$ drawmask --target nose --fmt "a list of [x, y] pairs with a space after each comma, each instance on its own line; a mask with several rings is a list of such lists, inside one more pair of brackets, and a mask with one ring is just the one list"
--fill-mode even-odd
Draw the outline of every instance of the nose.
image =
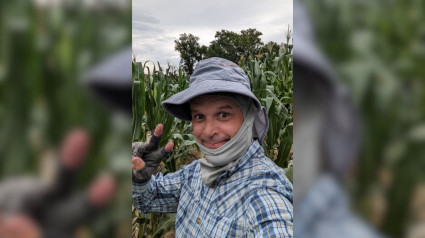
[[218, 129], [215, 122], [211, 119], [207, 119], [205, 124], [204, 131], [204, 135], [209, 138], [213, 138], [218, 132]]

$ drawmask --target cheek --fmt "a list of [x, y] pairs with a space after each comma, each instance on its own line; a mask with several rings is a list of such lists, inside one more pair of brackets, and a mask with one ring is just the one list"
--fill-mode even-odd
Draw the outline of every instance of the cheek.
[[224, 128], [226, 128], [225, 131], [226, 134], [232, 138], [236, 135], [240, 128], [243, 122], [244, 121], [235, 120], [225, 125]]
[[202, 131], [202, 126], [198, 123], [192, 123], [192, 130], [195, 137], [195, 138], [199, 138], [200, 135]]

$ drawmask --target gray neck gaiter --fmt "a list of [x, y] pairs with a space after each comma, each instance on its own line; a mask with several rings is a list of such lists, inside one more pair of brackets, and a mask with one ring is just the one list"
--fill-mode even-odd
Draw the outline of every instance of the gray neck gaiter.
[[200, 159], [202, 182], [208, 186], [222, 173], [230, 169], [246, 151], [246, 149], [253, 143], [253, 124], [255, 116], [255, 108], [249, 100], [243, 101], [230, 97], [240, 105], [244, 113], [244, 121], [236, 135], [232, 139], [222, 146], [216, 149], [211, 149], [201, 145], [197, 140], [196, 142], [205, 157]]

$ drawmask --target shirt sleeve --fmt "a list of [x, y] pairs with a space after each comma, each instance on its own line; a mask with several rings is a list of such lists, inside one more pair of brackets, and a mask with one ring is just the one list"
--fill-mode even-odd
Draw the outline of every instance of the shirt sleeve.
[[260, 189], [255, 192], [248, 206], [247, 214], [248, 216], [248, 221], [250, 221], [251, 233], [254, 237], [272, 237], [293, 238], [293, 205], [283, 194], [271, 189]]
[[184, 180], [184, 169], [168, 174], [164, 176], [161, 172], [156, 175], [153, 175], [149, 181], [145, 183], [132, 182], [132, 199], [134, 207], [142, 214], [153, 213], [176, 213], [180, 195], [181, 186]]

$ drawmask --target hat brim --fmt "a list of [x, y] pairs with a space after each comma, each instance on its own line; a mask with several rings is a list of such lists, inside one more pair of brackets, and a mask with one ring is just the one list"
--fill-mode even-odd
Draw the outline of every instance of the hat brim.
[[225, 81], [221, 81], [217, 84], [217, 80], [204, 80], [190, 86], [190, 87], [180, 92], [175, 94], [166, 100], [162, 102], [163, 108], [169, 113], [175, 117], [182, 120], [191, 120], [189, 101], [194, 98], [202, 95], [220, 92], [233, 93], [243, 95], [248, 97], [252, 99], [257, 109], [260, 110], [261, 106], [259, 101], [251, 91], [251, 90], [245, 87], [241, 87], [241, 85], [239, 82]]

